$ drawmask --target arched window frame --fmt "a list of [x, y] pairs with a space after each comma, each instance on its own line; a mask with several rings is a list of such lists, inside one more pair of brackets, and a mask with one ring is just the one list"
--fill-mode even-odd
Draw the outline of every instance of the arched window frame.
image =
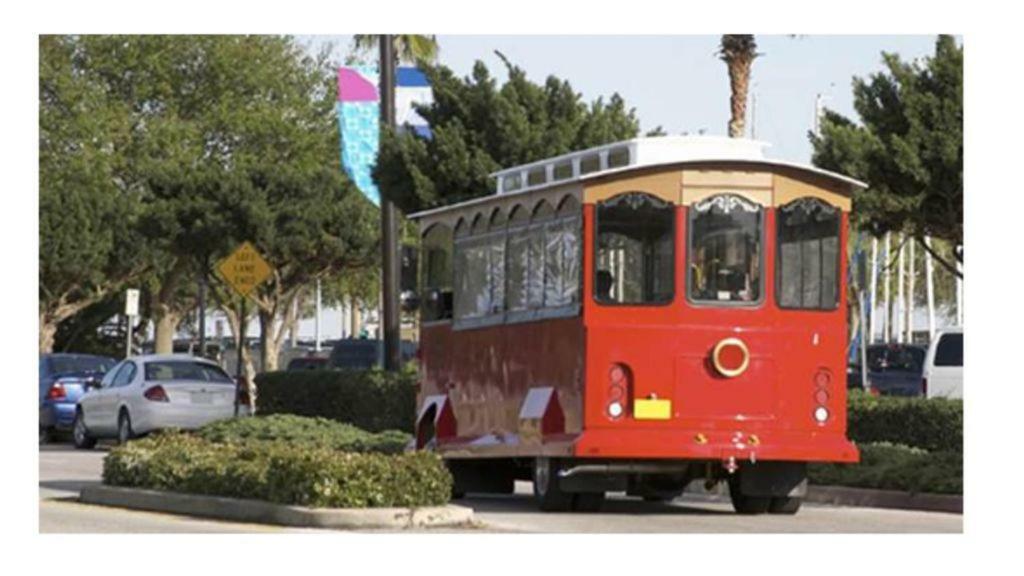
[[[773, 272], [774, 276], [775, 302], [780, 309], [791, 311], [833, 311], [837, 309], [841, 300], [842, 280], [841, 274], [842, 258], [845, 258], [842, 243], [842, 210], [838, 207], [817, 197], [809, 196], [803, 196], [777, 207], [775, 222], [775, 264]], [[815, 210], [820, 211], [834, 218], [835, 224], [836, 254], [834, 272], [834, 302], [827, 306], [792, 306], [783, 304], [782, 269], [783, 264], [781, 235], [783, 231], [783, 219], [786, 214], [795, 210], [804, 210], [808, 212]], [[823, 257], [820, 250], [819, 258]]]
[[[455, 279], [454, 268], [454, 229], [443, 222], [438, 222], [433, 224], [424, 231], [421, 237], [421, 241], [424, 249], [420, 273], [420, 290], [423, 303], [422, 313], [426, 316], [423, 320], [424, 324], [443, 322], [450, 322], [454, 315], [454, 283]], [[439, 278], [433, 277], [431, 268], [434, 264], [435, 252], [438, 247], [446, 253], [448, 273], [448, 278]], [[445, 287], [450, 293], [451, 303], [445, 301]]]
[[[736, 194], [726, 192], [707, 197], [688, 206], [686, 229], [686, 259], [683, 290], [688, 304], [695, 307], [723, 307], [758, 308], [764, 303], [766, 287], [765, 252], [767, 237], [765, 210], [764, 206], [746, 197]], [[705, 299], [695, 299], [691, 292], [693, 270], [695, 219], [697, 215], [715, 207], [721, 208], [727, 213], [732, 210], [741, 209], [750, 212], [756, 211], [758, 218], [758, 269], [760, 273], [758, 280], [758, 297], [750, 301], [724, 301]]]
[[[670, 306], [675, 299], [677, 290], [676, 281], [676, 258], [678, 238], [678, 229], [674, 204], [644, 190], [631, 190], [617, 194], [597, 203], [594, 212], [594, 235], [592, 251], [594, 261], [593, 270], [593, 282], [594, 290], [592, 296], [594, 302], [601, 306], [614, 307], [647, 307]], [[663, 209], [671, 212], [671, 240], [670, 271], [671, 292], [665, 298], [648, 301], [636, 301], [622, 302], [608, 301], [600, 299], [597, 292], [599, 268], [599, 235], [601, 231], [600, 222], [600, 207], [605, 206], [612, 206], [623, 202], [627, 203], [638, 202], [649, 202], [654, 208]]]

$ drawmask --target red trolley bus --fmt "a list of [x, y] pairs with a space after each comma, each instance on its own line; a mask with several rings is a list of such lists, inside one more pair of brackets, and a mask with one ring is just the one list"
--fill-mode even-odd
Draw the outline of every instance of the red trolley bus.
[[438, 450], [454, 475], [456, 492], [511, 492], [516, 479], [532, 480], [541, 510], [595, 510], [608, 492], [621, 491], [650, 500], [673, 499], [693, 480], [727, 481], [734, 508], [741, 513], [796, 513], [806, 490], [806, 462], [856, 462], [859, 451], [845, 438], [846, 246], [851, 193], [861, 182], [816, 168], [765, 159], [761, 142], [703, 137], [658, 137], [616, 143], [496, 172], [496, 194], [412, 215], [421, 226], [421, 374], [416, 431], [417, 447]]

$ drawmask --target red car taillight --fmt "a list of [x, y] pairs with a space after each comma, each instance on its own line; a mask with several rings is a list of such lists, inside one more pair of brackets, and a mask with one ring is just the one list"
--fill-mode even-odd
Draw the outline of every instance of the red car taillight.
[[47, 399], [52, 400], [61, 400], [66, 398], [66, 392], [63, 385], [59, 383], [52, 384], [47, 393]]
[[147, 389], [144, 393], [144, 396], [147, 400], [159, 402], [169, 402], [169, 399], [164, 389], [159, 385]]

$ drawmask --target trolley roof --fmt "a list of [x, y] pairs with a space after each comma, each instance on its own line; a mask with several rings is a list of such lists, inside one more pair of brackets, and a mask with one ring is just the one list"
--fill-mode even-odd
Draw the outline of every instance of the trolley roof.
[[682, 164], [713, 163], [728, 163], [759, 164], [768, 167], [781, 167], [810, 173], [846, 184], [851, 192], [855, 188], [868, 188], [864, 182], [810, 165], [766, 158], [763, 151], [771, 145], [761, 141], [713, 136], [662, 136], [658, 137], [637, 138], [591, 148], [501, 170], [489, 175], [496, 180], [496, 192], [490, 195], [414, 213], [408, 218], [416, 219], [489, 202], [499, 198], [507, 198], [547, 188], [580, 182], [643, 168]]

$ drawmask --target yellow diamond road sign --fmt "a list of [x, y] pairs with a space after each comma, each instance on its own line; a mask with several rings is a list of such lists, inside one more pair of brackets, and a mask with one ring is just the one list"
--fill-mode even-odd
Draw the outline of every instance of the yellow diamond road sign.
[[245, 241], [230, 255], [218, 264], [218, 269], [223, 279], [242, 296], [246, 296], [257, 286], [267, 279], [272, 273], [272, 268], [262, 257], [251, 243]]

